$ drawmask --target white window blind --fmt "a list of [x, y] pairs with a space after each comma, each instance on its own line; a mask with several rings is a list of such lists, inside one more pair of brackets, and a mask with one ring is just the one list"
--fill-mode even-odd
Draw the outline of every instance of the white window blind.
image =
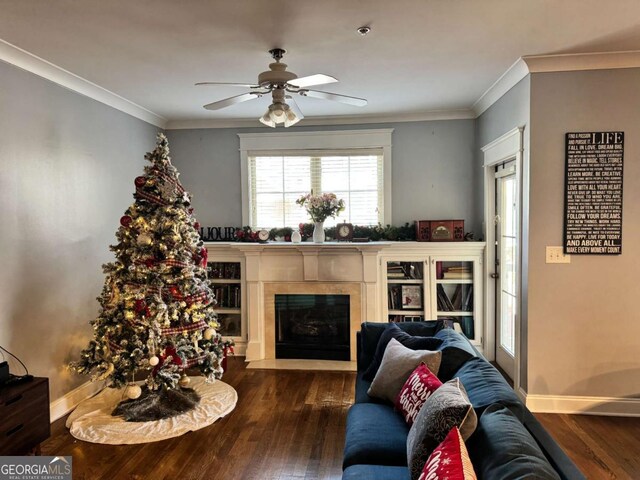
[[321, 151], [249, 152], [249, 190], [251, 221], [251, 228], [295, 227], [310, 220], [304, 208], [294, 203], [298, 198], [314, 189], [314, 193], [332, 192], [345, 201], [346, 209], [335, 219], [330, 218], [325, 222], [325, 226], [332, 226], [345, 220], [356, 225], [373, 225], [384, 222], [383, 214], [384, 208], [383, 156], [382, 149], [361, 149], [350, 151]]

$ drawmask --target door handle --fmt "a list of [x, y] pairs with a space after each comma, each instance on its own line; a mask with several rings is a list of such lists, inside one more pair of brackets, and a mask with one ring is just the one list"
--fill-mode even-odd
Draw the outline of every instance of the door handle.
[[492, 273], [491, 272], [490, 277], [494, 279], [499, 279], [500, 277], [499, 273]]

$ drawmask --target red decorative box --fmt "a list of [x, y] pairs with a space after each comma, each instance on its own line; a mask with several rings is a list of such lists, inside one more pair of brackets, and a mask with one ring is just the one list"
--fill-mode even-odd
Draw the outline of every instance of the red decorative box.
[[464, 241], [464, 220], [441, 220], [435, 221], [421, 220], [415, 222], [416, 230], [416, 241]]

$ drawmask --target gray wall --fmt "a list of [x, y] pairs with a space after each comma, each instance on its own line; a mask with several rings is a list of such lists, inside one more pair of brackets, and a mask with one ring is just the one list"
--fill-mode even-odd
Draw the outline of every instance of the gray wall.
[[[638, 312], [640, 257], [640, 96], [640, 68], [603, 71], [532, 74], [531, 83], [531, 125], [529, 296], [529, 393], [544, 395], [566, 395], [640, 398], [640, 357], [639, 352], [640, 324]], [[545, 246], [562, 245], [565, 153], [564, 134], [573, 131], [607, 131], [620, 130], [625, 132], [623, 222], [623, 254], [618, 256], [600, 255], [572, 255], [569, 265], [545, 264]]]
[[[471, 230], [480, 223], [476, 206], [474, 170], [474, 120], [451, 120], [361, 125], [295, 127], [295, 131], [346, 130], [353, 129], [394, 128], [392, 139], [392, 223], [398, 225], [420, 219], [437, 219], [460, 218], [466, 221], [467, 230]], [[266, 128], [238, 129], [201, 129], [168, 131], [173, 161], [181, 173], [181, 181], [194, 196], [194, 205], [200, 223], [204, 226], [241, 225], [242, 217], [239, 142], [238, 133], [269, 132]]]
[[[0, 62], [0, 242], [0, 344], [22, 359], [33, 375], [50, 377], [51, 400], [56, 399], [87, 380], [66, 370], [67, 362], [76, 358], [79, 350], [87, 344], [92, 332], [88, 322], [97, 316], [98, 305], [95, 299], [100, 293], [104, 279], [100, 265], [114, 258], [107, 246], [115, 241], [115, 234], [122, 212], [132, 203], [133, 179], [142, 172], [144, 153], [153, 147], [157, 128], [26, 72]], [[17, 363], [10, 361], [12, 372], [21, 373]]]
[[[517, 127], [524, 127], [523, 149], [524, 147], [522, 179], [523, 183], [522, 202], [522, 247], [522, 258], [520, 282], [521, 286], [521, 298], [520, 317], [521, 321], [520, 342], [520, 387], [527, 392], [528, 372], [527, 366], [528, 358], [528, 259], [529, 207], [528, 200], [530, 133], [530, 76], [527, 75], [480, 116], [476, 119], [476, 162], [474, 166], [474, 176], [476, 184], [476, 206], [480, 209], [476, 213], [476, 218], [484, 219], [484, 179], [483, 156], [481, 148]], [[478, 225], [478, 229], [484, 232], [484, 225]]]

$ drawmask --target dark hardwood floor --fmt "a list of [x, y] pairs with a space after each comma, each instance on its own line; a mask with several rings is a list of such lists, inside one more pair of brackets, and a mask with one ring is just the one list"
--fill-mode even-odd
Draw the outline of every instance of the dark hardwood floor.
[[[75, 440], [64, 427], [64, 418], [54, 423], [51, 438], [42, 445], [43, 455], [73, 455], [74, 479], [172, 479], [251, 480], [340, 479], [346, 415], [353, 400], [355, 374], [351, 373], [260, 370], [245, 370], [243, 358], [230, 358], [229, 370], [223, 379], [237, 390], [239, 398], [236, 408], [231, 414], [208, 427], [174, 439], [140, 445], [126, 446], [97, 445]], [[537, 417], [560, 443], [589, 479], [640, 479], [640, 419], [544, 414]]]

